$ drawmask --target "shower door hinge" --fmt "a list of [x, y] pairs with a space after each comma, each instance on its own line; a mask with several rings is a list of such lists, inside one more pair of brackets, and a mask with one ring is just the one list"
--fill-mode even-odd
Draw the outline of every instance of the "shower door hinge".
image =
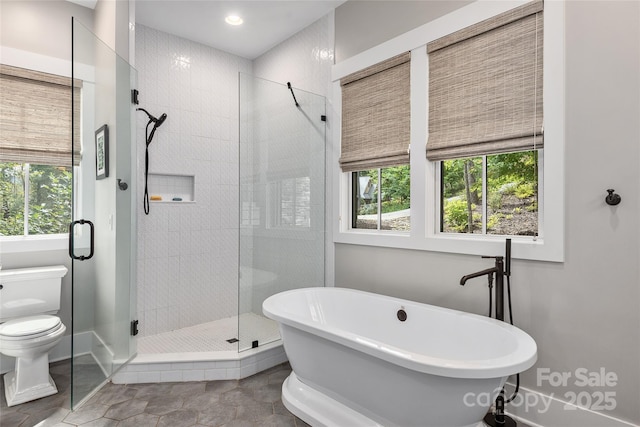
[[138, 105], [139, 103], [138, 97], [139, 93], [140, 92], [136, 89], [132, 89], [131, 92], [131, 100], [132, 104]]
[[132, 321], [131, 322], [131, 334], [132, 336], [136, 336], [139, 332], [138, 327], [139, 322], [138, 320], [134, 320]]
[[321, 121], [326, 122], [327, 120], [327, 119], [326, 115], [321, 115]]

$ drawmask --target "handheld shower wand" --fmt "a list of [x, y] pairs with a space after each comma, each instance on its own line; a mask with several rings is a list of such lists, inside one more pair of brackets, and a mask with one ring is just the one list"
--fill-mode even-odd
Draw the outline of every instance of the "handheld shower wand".
[[143, 111], [148, 117], [150, 121], [156, 123], [156, 127], [158, 127], [163, 123], [167, 116], [165, 112], [159, 117], [161, 118], [157, 118], [152, 115], [146, 110], [142, 108], [138, 108], [135, 110], [139, 111]]
[[[150, 210], [148, 190], [148, 177], [149, 159], [148, 148], [151, 143], [156, 130], [159, 127], [163, 124], [167, 117], [167, 113], [163, 113], [158, 119], [142, 108], [137, 108], [138, 111], [142, 111], [148, 116], [149, 120], [147, 123], [145, 133], [145, 141], [146, 145], [145, 150], [145, 184], [143, 204], [144, 211], [147, 216]], [[153, 127], [150, 134], [149, 131], [149, 127], [153, 122]]]
[[155, 132], [157, 128], [161, 126], [166, 119], [168, 114], [164, 113], [158, 118], [157, 118], [152, 115], [146, 110], [142, 108], [137, 108], [138, 111], [142, 111], [148, 116], [149, 120], [147, 124], [147, 131], [149, 126], [152, 122], [154, 124], [151, 133], [146, 135], [146, 145], [149, 146], [153, 138]]

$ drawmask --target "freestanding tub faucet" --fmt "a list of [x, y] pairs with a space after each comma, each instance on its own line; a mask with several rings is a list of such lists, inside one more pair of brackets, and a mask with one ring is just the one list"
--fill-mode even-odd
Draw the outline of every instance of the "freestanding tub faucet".
[[504, 322], [504, 278], [507, 274], [504, 270], [504, 260], [502, 256], [484, 256], [481, 258], [495, 258], [495, 267], [480, 271], [463, 276], [460, 280], [460, 285], [464, 286], [467, 280], [477, 277], [488, 275], [491, 284], [493, 275], [495, 274], [495, 318]]
[[[495, 283], [495, 318], [504, 322], [504, 278], [510, 276], [511, 253], [511, 239], [506, 239], [505, 257], [499, 256], [482, 256], [482, 258], [495, 258], [495, 264], [493, 268], [490, 268], [463, 276], [460, 281], [460, 285], [464, 286], [467, 280], [477, 277], [488, 275], [490, 288], [493, 281], [493, 274], [496, 274]], [[503, 387], [495, 402], [495, 413], [488, 413], [483, 420], [486, 425], [494, 427], [514, 427], [518, 424], [504, 413], [504, 405], [512, 400], [517, 392], [518, 386], [512, 398], [505, 402], [504, 391]], [[510, 322], [512, 325], [511, 306], [510, 297], [509, 295]], [[489, 316], [492, 316], [490, 311]]]

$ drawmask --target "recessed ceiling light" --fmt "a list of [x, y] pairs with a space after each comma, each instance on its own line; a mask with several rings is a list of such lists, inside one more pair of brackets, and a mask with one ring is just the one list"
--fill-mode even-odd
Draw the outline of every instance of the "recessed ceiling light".
[[231, 14], [233, 15], [229, 15], [225, 18], [225, 22], [226, 22], [231, 25], [238, 26], [236, 25], [240, 25], [243, 23], [243, 19], [240, 16]]

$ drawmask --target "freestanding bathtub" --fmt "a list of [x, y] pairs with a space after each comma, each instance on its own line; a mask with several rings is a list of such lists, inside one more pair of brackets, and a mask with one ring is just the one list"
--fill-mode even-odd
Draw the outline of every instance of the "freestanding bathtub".
[[283, 403], [291, 412], [313, 426], [417, 426], [421, 427], [476, 426], [481, 421], [509, 375], [526, 370], [536, 362], [537, 348], [533, 339], [523, 331], [506, 323], [482, 316], [356, 290], [328, 287], [299, 289], [273, 295], [263, 302], [264, 315], [278, 322], [285, 350], [292, 367], [292, 373], [284, 382], [282, 392]]

